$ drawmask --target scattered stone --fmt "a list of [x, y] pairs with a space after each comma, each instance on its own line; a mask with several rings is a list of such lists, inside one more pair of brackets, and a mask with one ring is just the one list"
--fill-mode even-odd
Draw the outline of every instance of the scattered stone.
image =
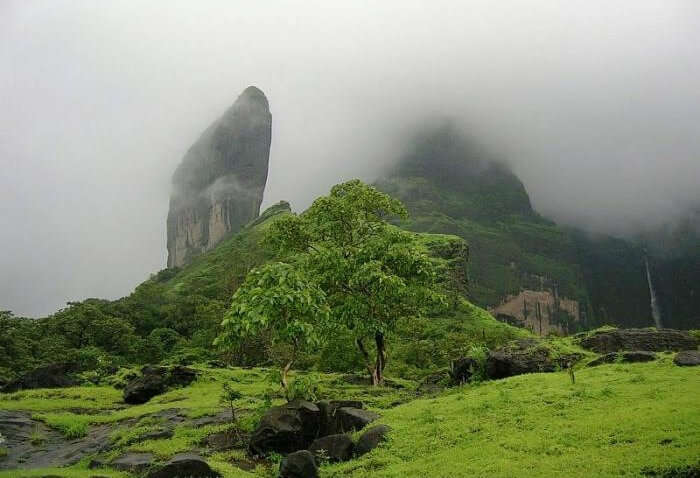
[[183, 366], [163, 367], [146, 366], [142, 368], [142, 375], [129, 381], [124, 389], [123, 395], [125, 403], [134, 404], [141, 404], [146, 402], [154, 396], [164, 393], [169, 387], [176, 386], [186, 386], [196, 379], [196, 371]]
[[696, 350], [689, 350], [683, 351], [677, 353], [673, 360], [676, 365], [681, 366], [696, 366], [700, 365], [700, 351]]
[[229, 450], [237, 446], [240, 441], [240, 436], [235, 430], [228, 430], [216, 433], [207, 436], [206, 441], [207, 446], [217, 451]]
[[326, 459], [332, 462], [346, 461], [351, 459], [354, 446], [353, 442], [347, 434], [335, 434], [316, 439], [308, 449], [318, 460]]
[[216, 425], [228, 423], [232, 423], [232, 415], [230, 409], [227, 409], [220, 412], [215, 415], [209, 415], [198, 418], [193, 420], [192, 423], [195, 426]]
[[611, 353], [603, 355], [588, 363], [587, 366], [591, 367], [609, 363], [613, 363], [619, 361], [625, 363], [632, 363], [647, 362], [655, 360], [657, 357], [655, 353], [643, 351], [629, 351], [631, 352]]
[[318, 469], [313, 455], [308, 450], [302, 450], [288, 454], [281, 462], [280, 467], [279, 478], [318, 478]]
[[137, 472], [143, 471], [153, 465], [154, 461], [154, 456], [150, 453], [127, 453], [109, 463], [111, 467], [120, 471]]
[[315, 404], [302, 400], [295, 400], [284, 405], [270, 408], [265, 414], [257, 428], [253, 433], [250, 440], [249, 449], [252, 455], [265, 455], [270, 452], [285, 453], [306, 449], [319, 434], [320, 424], [320, 410]]
[[381, 443], [385, 441], [391, 428], [386, 425], [376, 425], [378, 426], [371, 427], [360, 436], [354, 448], [355, 456], [361, 456], [369, 452], [375, 448]]
[[167, 464], [147, 474], [147, 478], [218, 478], [220, 475], [212, 469], [202, 457], [198, 455], [190, 453], [185, 453], [174, 456]]
[[332, 400], [330, 401], [324, 400], [316, 403], [316, 404], [320, 411], [320, 423], [319, 436], [324, 436], [339, 433], [336, 417], [336, 411], [342, 407], [351, 407], [359, 409], [363, 409], [363, 402], [352, 400]]
[[373, 421], [381, 417], [380, 415], [374, 412], [366, 410], [349, 407], [341, 407], [336, 410], [336, 429], [341, 433], [360, 430]]
[[687, 332], [671, 329], [612, 329], [597, 331], [580, 341], [581, 346], [599, 353], [607, 353], [621, 351], [649, 351], [653, 352], [691, 350], [697, 349], [700, 341]]
[[25, 389], [50, 388], [58, 388], [69, 387], [77, 384], [77, 380], [72, 375], [78, 371], [78, 364], [70, 363], [56, 363], [37, 368], [6, 384], [2, 389], [3, 392], [9, 393]]

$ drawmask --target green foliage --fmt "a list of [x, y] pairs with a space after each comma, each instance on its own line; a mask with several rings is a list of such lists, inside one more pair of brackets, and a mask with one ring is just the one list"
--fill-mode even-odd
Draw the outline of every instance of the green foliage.
[[296, 375], [285, 392], [285, 398], [289, 401], [300, 399], [310, 401], [317, 401], [320, 397], [320, 380], [316, 374], [307, 374], [305, 375]]
[[230, 383], [227, 382], [222, 385], [222, 392], [220, 397], [221, 401], [227, 405], [231, 411], [232, 419], [232, 423], [236, 423], [236, 417], [235, 402], [243, 397], [242, 393], [233, 387]]
[[[403, 318], [417, 315], [445, 299], [435, 290], [436, 275], [433, 264], [414, 235], [388, 225], [385, 220], [389, 216], [406, 216], [406, 210], [399, 201], [357, 180], [335, 185], [329, 195], [317, 199], [305, 213], [299, 216], [287, 216], [271, 225], [265, 240], [268, 245], [294, 265], [295, 269], [304, 271], [324, 293], [335, 330], [342, 326], [351, 332], [376, 383], [382, 382], [382, 373], [386, 364], [385, 338], [395, 330], [397, 321]], [[368, 338], [374, 339], [376, 346], [376, 359], [372, 361], [363, 342]]]
[[322, 330], [329, 315], [325, 294], [317, 284], [314, 277], [304, 274], [304, 270], [285, 263], [278, 262], [264, 265], [252, 270], [233, 296], [231, 306], [222, 323], [222, 332], [216, 340], [217, 345], [227, 347], [239, 347], [241, 342], [264, 333], [269, 337], [272, 345], [271, 352], [284, 368], [281, 377], [282, 387], [287, 388], [286, 375], [300, 351], [319, 345]]

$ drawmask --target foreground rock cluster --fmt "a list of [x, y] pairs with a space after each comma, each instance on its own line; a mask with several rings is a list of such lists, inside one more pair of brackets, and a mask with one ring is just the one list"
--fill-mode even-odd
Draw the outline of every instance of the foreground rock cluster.
[[249, 452], [253, 455], [264, 456], [274, 452], [287, 455], [280, 466], [280, 476], [286, 478], [304, 478], [317, 476], [317, 466], [324, 461], [337, 462], [346, 461], [355, 456], [363, 455], [377, 446], [387, 435], [389, 428], [383, 425], [370, 428], [361, 435], [355, 444], [349, 433], [363, 429], [369, 424], [379, 418], [379, 414], [365, 409], [360, 401], [333, 400], [314, 403], [302, 400], [296, 400], [280, 406], [273, 407], [266, 412], [250, 439]]

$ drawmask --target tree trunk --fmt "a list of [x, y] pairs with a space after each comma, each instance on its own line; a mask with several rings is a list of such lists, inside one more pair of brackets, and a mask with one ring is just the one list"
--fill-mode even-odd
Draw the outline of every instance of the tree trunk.
[[380, 385], [382, 379], [381, 376], [381, 371], [379, 367], [379, 353], [375, 362], [376, 363], [372, 363], [369, 354], [366, 349], [362, 340], [363, 339], [356, 339], [356, 344], [362, 355], [365, 361], [365, 365], [369, 374], [372, 386]]
[[281, 372], [281, 381], [280, 383], [282, 387], [285, 392], [285, 396], [288, 388], [288, 382], [287, 377], [293, 363], [293, 360], [287, 363], [283, 368]]
[[384, 336], [382, 332], [375, 332], [375, 340], [377, 352], [376, 363], [375, 368], [376, 382], [374, 385], [382, 384], [384, 379], [383, 374], [384, 369], [386, 365], [386, 356], [385, 347]]

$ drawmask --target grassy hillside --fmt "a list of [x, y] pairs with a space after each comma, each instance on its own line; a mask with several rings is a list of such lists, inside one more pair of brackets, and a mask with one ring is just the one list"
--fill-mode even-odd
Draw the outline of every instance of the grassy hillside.
[[[700, 416], [695, 399], [700, 393], [700, 377], [696, 369], [673, 366], [669, 356], [647, 364], [614, 364], [577, 370], [575, 386], [571, 384], [568, 373], [534, 374], [454, 388], [430, 398], [415, 398], [416, 381], [395, 381], [393, 387], [374, 388], [348, 384], [341, 374], [321, 374], [319, 398], [358, 398], [383, 416], [379, 421], [392, 426], [390, 441], [366, 456], [342, 464], [321, 466], [321, 477], [457, 477], [568, 476], [579, 477], [626, 476], [663, 476], [650, 474], [697, 464], [700, 440]], [[153, 452], [161, 460], [195, 447], [204, 451], [210, 464], [228, 478], [275, 476], [276, 462], [249, 462], [242, 450], [214, 452], [200, 445], [206, 435], [229, 428], [228, 424], [198, 426], [192, 421], [223, 410], [218, 400], [223, 382], [232, 382], [244, 395], [235, 405], [241, 409], [243, 429], [251, 429], [266, 406], [266, 369], [212, 369], [198, 365], [201, 376], [193, 385], [156, 397], [146, 404], [123, 408], [120, 392], [108, 386], [81, 387], [59, 390], [35, 390], [0, 396], [0, 409], [27, 411], [60, 429], [109, 425], [116, 442], [110, 452], [111, 457], [127, 451]], [[72, 467], [25, 471], [0, 471], [0, 478], [38, 477], [48, 475], [69, 478], [87, 478], [97, 473], [84, 461]], [[139, 437], [159, 426], [156, 414], [176, 407], [187, 419], [176, 426], [173, 437], [139, 441]], [[126, 474], [99, 469], [99, 476], [126, 477]]]

